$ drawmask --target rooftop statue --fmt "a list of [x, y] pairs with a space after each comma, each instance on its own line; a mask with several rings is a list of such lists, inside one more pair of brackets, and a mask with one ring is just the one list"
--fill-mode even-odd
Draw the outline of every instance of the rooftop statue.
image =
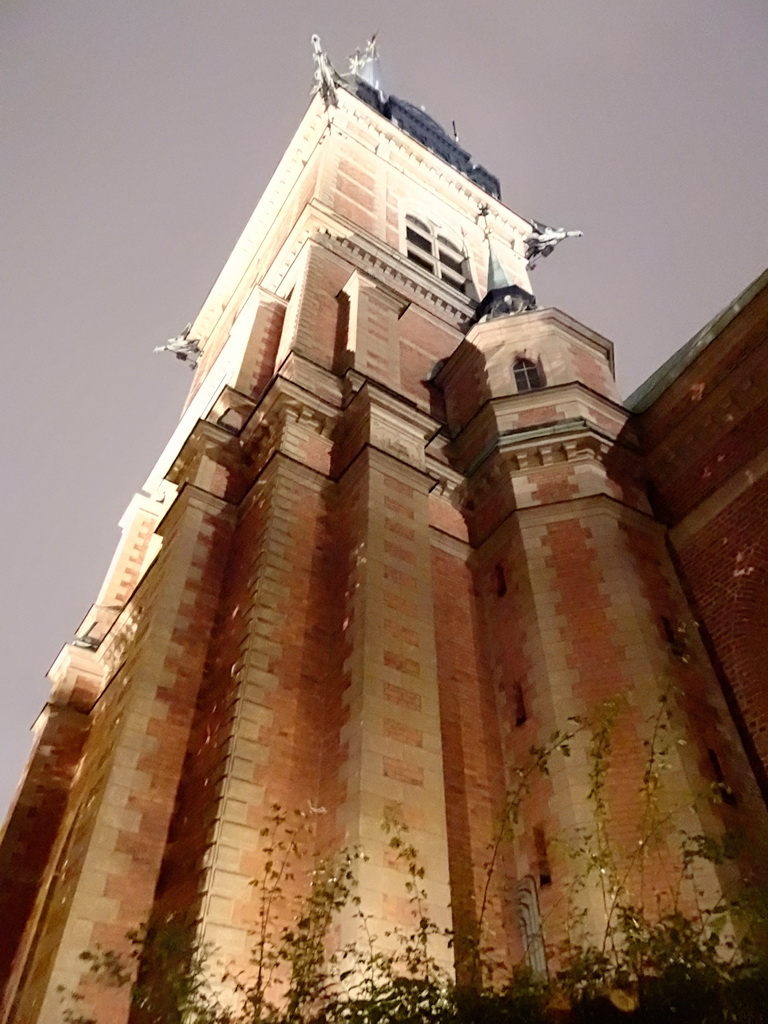
[[156, 347], [153, 351], [157, 353], [165, 351], [169, 351], [175, 354], [177, 359], [190, 362], [191, 368], [195, 368], [200, 355], [200, 349], [199, 342], [194, 339], [189, 339], [189, 333], [193, 324], [189, 323], [186, 327], [180, 334], [168, 340], [164, 345]]
[[313, 50], [313, 59], [315, 67], [314, 74], [315, 83], [312, 92], [313, 94], [319, 92], [325, 102], [326, 106], [337, 104], [336, 88], [344, 83], [321, 47], [320, 37], [314, 33], [311, 38]]
[[321, 95], [327, 106], [336, 105], [338, 89], [344, 89], [356, 96], [403, 131], [477, 184], [490, 195], [500, 199], [500, 185], [497, 177], [473, 161], [470, 153], [459, 145], [455, 132], [450, 134], [422, 108], [383, 91], [380, 61], [375, 33], [362, 49], [358, 48], [349, 59], [349, 69], [344, 75], [336, 71], [327, 55], [322, 49], [319, 37], [315, 34], [312, 38], [315, 84], [312, 92]]
[[568, 237], [581, 237], [584, 232], [577, 230], [566, 230], [562, 228], [551, 228], [539, 222], [531, 221], [532, 233], [527, 237], [525, 255], [528, 262], [528, 268], [532, 269], [537, 261], [551, 254], [557, 244]]

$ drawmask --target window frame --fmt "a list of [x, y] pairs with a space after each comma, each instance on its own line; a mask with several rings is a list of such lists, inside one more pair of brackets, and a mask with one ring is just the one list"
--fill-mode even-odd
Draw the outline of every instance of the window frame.
[[474, 288], [466, 246], [458, 241], [456, 232], [425, 215], [418, 216], [414, 213], [405, 212], [402, 219], [402, 238], [404, 254], [408, 260], [464, 296], [472, 298]]
[[533, 876], [527, 875], [517, 883], [514, 894], [515, 910], [517, 925], [523, 947], [524, 959], [533, 974], [541, 978], [546, 978], [548, 974], [547, 956], [542, 931], [542, 924], [539, 906], [538, 889]]
[[[543, 389], [545, 385], [544, 375], [539, 364], [535, 361], [525, 356], [517, 356], [512, 363], [512, 374], [517, 392], [522, 393]], [[521, 377], [523, 382], [521, 387]]]

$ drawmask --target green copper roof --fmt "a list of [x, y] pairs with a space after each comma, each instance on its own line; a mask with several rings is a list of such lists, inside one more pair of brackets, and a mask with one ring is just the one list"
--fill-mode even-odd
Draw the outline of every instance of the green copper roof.
[[752, 300], [762, 289], [768, 286], [768, 269], [757, 278], [731, 303], [720, 312], [692, 338], [668, 359], [637, 389], [624, 402], [625, 407], [632, 412], [639, 413], [646, 411], [698, 356]]
[[512, 284], [497, 257], [493, 249], [490, 239], [488, 239], [489, 256], [487, 292], [497, 289], [507, 287]]

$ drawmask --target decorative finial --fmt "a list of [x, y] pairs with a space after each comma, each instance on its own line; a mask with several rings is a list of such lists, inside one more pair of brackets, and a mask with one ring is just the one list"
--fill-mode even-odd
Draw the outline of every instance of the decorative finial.
[[367, 42], [363, 51], [359, 48], [349, 57], [349, 75], [360, 79], [380, 92], [382, 88], [380, 60], [377, 47], [377, 33], [374, 33]]
[[177, 359], [189, 362], [192, 369], [196, 368], [201, 352], [199, 341], [195, 339], [189, 339], [189, 335], [192, 325], [190, 322], [180, 334], [168, 340], [164, 345], [154, 348], [154, 353], [169, 351], [175, 354]]
[[482, 219], [483, 225], [483, 233], [486, 240], [490, 239], [490, 228], [488, 220], [488, 217], [490, 213], [490, 207], [485, 203], [481, 203], [478, 208], [478, 224]]
[[533, 269], [537, 261], [550, 255], [557, 244], [568, 237], [581, 237], [583, 232], [576, 230], [569, 231], [562, 228], [551, 228], [539, 222], [531, 221], [532, 233], [525, 239], [526, 245], [525, 256], [528, 262], [528, 270]]
[[337, 105], [336, 87], [342, 84], [340, 77], [333, 67], [327, 56], [322, 50], [319, 36], [315, 33], [311, 38], [313, 49], [313, 59], [315, 67], [314, 74], [315, 84], [311, 94], [319, 92], [325, 102], [326, 106]]

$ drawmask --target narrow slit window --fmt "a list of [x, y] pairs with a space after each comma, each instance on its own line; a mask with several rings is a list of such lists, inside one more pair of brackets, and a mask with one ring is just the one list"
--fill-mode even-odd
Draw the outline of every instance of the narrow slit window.
[[497, 596], [501, 597], [505, 595], [507, 591], [507, 587], [505, 571], [503, 565], [500, 563], [495, 566], [495, 572], [496, 590]]
[[737, 802], [736, 796], [733, 790], [726, 780], [718, 755], [712, 748], [708, 748], [708, 755], [715, 780], [714, 789], [723, 802], [731, 806], [735, 806]]
[[351, 347], [350, 330], [350, 302], [349, 295], [343, 290], [336, 296], [337, 306], [335, 341], [335, 360], [340, 372], [344, 372], [353, 362]]
[[527, 722], [527, 710], [525, 702], [525, 698], [522, 684], [518, 683], [515, 686], [515, 724], [518, 728]]
[[552, 881], [552, 874], [548, 856], [547, 844], [544, 829], [541, 827], [535, 827], [533, 831], [536, 856], [538, 865], [539, 883], [542, 887], [550, 885]]
[[673, 654], [683, 660], [687, 660], [687, 647], [684, 627], [675, 628], [671, 620], [665, 616], [661, 616], [661, 621], [665, 637]]

